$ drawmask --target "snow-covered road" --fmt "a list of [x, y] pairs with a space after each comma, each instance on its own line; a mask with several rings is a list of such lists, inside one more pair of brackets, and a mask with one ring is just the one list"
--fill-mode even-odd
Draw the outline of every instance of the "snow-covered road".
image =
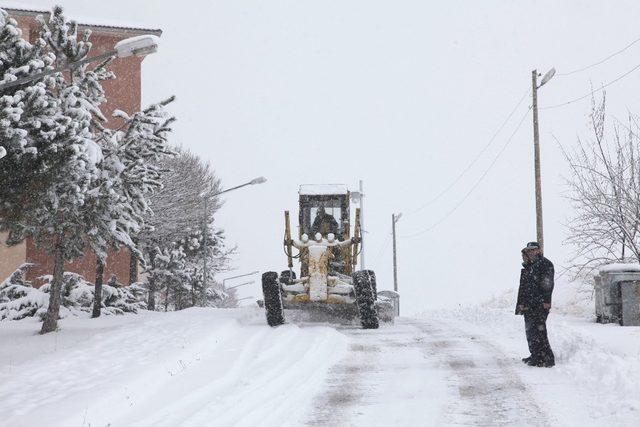
[[70, 318], [61, 321], [62, 331], [44, 336], [37, 335], [38, 323], [32, 320], [0, 323], [0, 426], [72, 425], [151, 426], [189, 426], [408, 425], [637, 425], [640, 401], [640, 329], [594, 324], [589, 319], [551, 314], [550, 337], [558, 365], [552, 369], [526, 367], [519, 360], [527, 352], [521, 319], [507, 309], [479, 307], [428, 313], [416, 319], [401, 318], [376, 330], [363, 330], [355, 326], [304, 324], [269, 328], [258, 308], [231, 310], [192, 309], [171, 313], [153, 313], [96, 319]]
[[546, 417], [523, 381], [513, 369], [514, 361], [489, 342], [478, 336], [466, 333], [445, 322], [437, 324], [427, 320], [409, 319], [397, 319], [395, 326], [386, 326], [376, 331], [366, 331], [353, 328], [340, 328], [350, 339], [349, 353], [330, 372], [326, 389], [320, 393], [311, 416], [307, 423], [313, 425], [374, 425], [382, 419], [386, 425], [499, 425], [548, 424]]

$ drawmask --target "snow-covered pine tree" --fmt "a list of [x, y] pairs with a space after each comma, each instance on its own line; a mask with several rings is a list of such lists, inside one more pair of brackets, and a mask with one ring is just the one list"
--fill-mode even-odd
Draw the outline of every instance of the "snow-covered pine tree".
[[187, 298], [188, 292], [187, 284], [189, 280], [188, 273], [185, 267], [185, 255], [181, 248], [175, 246], [171, 248], [156, 248], [152, 257], [148, 271], [150, 276], [149, 280], [153, 282], [157, 291], [161, 291], [162, 303], [166, 312], [170, 306], [175, 309], [176, 301], [179, 305], [183, 299]]
[[115, 114], [124, 120], [124, 125], [114, 132], [106, 131], [101, 146], [104, 158], [98, 165], [101, 174], [90, 192], [91, 197], [89, 203], [92, 208], [87, 210], [88, 216], [86, 224], [90, 225], [87, 232], [92, 250], [96, 255], [97, 263], [95, 284], [96, 288], [93, 317], [98, 317], [100, 313], [104, 265], [108, 249], [128, 248], [137, 258], [144, 259], [133, 237], [141, 232], [144, 222], [144, 215], [149, 212], [148, 199], [153, 192], [161, 188], [159, 161], [173, 154], [168, 145], [167, 136], [174, 118], [167, 115], [163, 108], [174, 99], [171, 98], [130, 116], [118, 110]]
[[[57, 73], [41, 82], [31, 82], [2, 97], [4, 103], [16, 106], [13, 110], [14, 116], [9, 118], [15, 124], [28, 123], [27, 128], [20, 126], [2, 130], [9, 138], [8, 156], [3, 160], [2, 177], [3, 186], [2, 207], [0, 213], [1, 229], [9, 232], [8, 244], [15, 244], [30, 236], [38, 245], [54, 256], [53, 284], [48, 311], [41, 332], [46, 333], [56, 329], [60, 302], [60, 288], [63, 278], [64, 260], [80, 257], [83, 249], [82, 228], [83, 208], [86, 193], [95, 174], [95, 163], [99, 156], [90, 130], [92, 111], [74, 95], [75, 89], [65, 84], [63, 74]], [[42, 33], [33, 46], [20, 39], [20, 33], [12, 20], [3, 16], [3, 26], [4, 42], [9, 44], [9, 51], [15, 50], [6, 57], [20, 63], [26, 53], [37, 55], [29, 62], [40, 68], [52, 66], [54, 54], [37, 54], [38, 50], [42, 51], [46, 43]], [[4, 69], [2, 80], [10, 81], [15, 78], [15, 66]], [[18, 185], [14, 187], [5, 181], [5, 177]]]
[[[54, 142], [66, 122], [58, 113], [58, 101], [51, 93], [56, 79], [51, 76], [40, 81], [14, 87], [0, 91], [0, 139], [4, 154], [0, 173], [0, 231], [8, 231], [24, 209], [23, 202], [30, 198], [32, 193], [37, 192], [58, 172], [47, 154], [48, 151], [56, 151], [58, 147]], [[50, 68], [54, 64], [55, 56], [44, 52], [45, 41], [39, 38], [32, 44], [22, 38], [22, 32], [14, 19], [9, 17], [5, 11], [0, 9], [0, 84], [7, 83], [26, 76], [36, 74]]]
[[[106, 67], [109, 61], [105, 61], [92, 69], [87, 65], [72, 68], [67, 82], [60, 76], [62, 88], [59, 93], [65, 113], [84, 124], [87, 130], [87, 147], [91, 147], [92, 163], [102, 170], [94, 176], [90, 185], [91, 191], [86, 194], [84, 214], [89, 217], [84, 224], [90, 227], [87, 234], [91, 248], [98, 259], [96, 271], [96, 301], [100, 301], [102, 282], [102, 273], [106, 256], [107, 236], [103, 229], [106, 205], [104, 198], [99, 197], [100, 181], [108, 180], [108, 172], [99, 167], [104, 160], [99, 142], [103, 139], [105, 130], [101, 124], [107, 121], [99, 107], [106, 99], [102, 85], [103, 81], [116, 78]], [[42, 16], [37, 17], [41, 27], [40, 33], [51, 51], [55, 53], [59, 62], [74, 63], [83, 59], [90, 53], [92, 45], [89, 40], [92, 31], [86, 30], [79, 35], [77, 24], [64, 16], [62, 8], [55, 7], [47, 23]], [[100, 234], [97, 230], [104, 231]]]
[[[108, 245], [121, 244], [133, 248], [128, 233], [138, 229], [143, 214], [147, 209], [146, 198], [153, 189], [159, 187], [159, 169], [154, 165], [168, 150], [166, 138], [170, 121], [162, 110], [167, 101], [125, 118], [125, 126], [119, 131], [109, 131], [101, 124], [106, 120], [99, 109], [105, 99], [101, 82], [115, 77], [107, 70], [105, 62], [92, 69], [85, 66], [75, 68], [68, 79], [61, 73], [6, 91], [0, 99], [0, 135], [8, 153], [0, 170], [0, 200], [0, 230], [9, 231], [8, 243], [18, 243], [31, 235], [38, 245], [54, 256], [54, 268], [49, 310], [42, 328], [42, 333], [54, 330], [57, 326], [64, 261], [82, 256], [86, 239], [102, 261]], [[74, 62], [82, 59], [90, 52], [89, 31], [78, 34], [77, 25], [64, 17], [62, 9], [56, 7], [47, 23], [39, 17], [42, 28], [36, 42], [32, 45], [23, 40], [16, 22], [2, 12], [0, 18], [0, 63], [1, 81], [9, 81], [54, 65], [55, 61]], [[108, 157], [104, 157], [100, 145], [105, 146]]]
[[[124, 124], [114, 131], [102, 126], [107, 121], [99, 108], [107, 100], [102, 85], [102, 81], [114, 79], [115, 75], [107, 70], [108, 60], [91, 69], [88, 65], [74, 68], [70, 80], [61, 94], [77, 102], [71, 108], [81, 105], [85, 108], [79, 110], [84, 119], [90, 120], [93, 139], [97, 144], [100, 154], [95, 159], [98, 172], [87, 195], [84, 209], [87, 241], [97, 260], [95, 282], [95, 296], [93, 317], [99, 317], [102, 303], [103, 274], [108, 249], [118, 249], [125, 247], [134, 253], [140, 254], [131, 236], [140, 231], [143, 214], [148, 210], [147, 199], [154, 190], [160, 187], [158, 163], [163, 157], [172, 153], [168, 146], [167, 135], [174, 118], [167, 115], [164, 108], [173, 98], [151, 106], [130, 116], [120, 110], [113, 114], [123, 120]], [[91, 53], [90, 30], [79, 34], [75, 22], [66, 19], [58, 6], [53, 12], [48, 23], [41, 18], [42, 35], [52, 50], [68, 63], [80, 61]]]

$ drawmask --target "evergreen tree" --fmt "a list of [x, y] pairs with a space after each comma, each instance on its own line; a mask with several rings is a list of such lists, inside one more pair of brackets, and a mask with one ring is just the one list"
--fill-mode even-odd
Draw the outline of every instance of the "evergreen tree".
[[[18, 185], [13, 186], [3, 179], [3, 187], [9, 187], [2, 194], [1, 229], [9, 232], [8, 244], [19, 243], [27, 237], [33, 237], [37, 245], [54, 256], [53, 280], [49, 306], [41, 333], [56, 330], [60, 301], [60, 289], [63, 279], [64, 261], [83, 256], [83, 209], [86, 193], [96, 173], [95, 165], [100, 153], [92, 139], [90, 128], [92, 112], [76, 95], [78, 90], [72, 85], [66, 84], [60, 72], [39, 82], [25, 84], [25, 88], [17, 87], [11, 100], [3, 96], [3, 102], [15, 105], [13, 122], [28, 125], [0, 130], [8, 137], [8, 156], [3, 161], [3, 175]], [[2, 34], [8, 35], [5, 40], [15, 50], [7, 57], [20, 62], [26, 53], [34, 56], [30, 63], [43, 62], [42, 66], [51, 66], [55, 57], [52, 53], [38, 55], [45, 47], [46, 32], [42, 33], [33, 46], [18, 38], [22, 35], [16, 29], [15, 22], [4, 15]], [[15, 76], [15, 66], [4, 68], [3, 81], [12, 81]]]
[[99, 163], [100, 175], [96, 182], [96, 186], [90, 191], [90, 207], [86, 224], [90, 225], [87, 231], [89, 242], [97, 260], [95, 285], [96, 287], [93, 317], [98, 317], [100, 313], [104, 266], [108, 249], [128, 248], [138, 259], [144, 259], [132, 236], [137, 235], [142, 229], [144, 222], [144, 215], [149, 212], [148, 197], [155, 191], [161, 188], [161, 171], [157, 164], [162, 158], [174, 154], [168, 146], [167, 135], [174, 117], [167, 117], [164, 107], [174, 98], [161, 102], [131, 116], [119, 111], [115, 114], [124, 120], [124, 125], [118, 131], [104, 131], [108, 134], [102, 144], [103, 160]]
[[[103, 127], [106, 120], [100, 109], [105, 97], [102, 82], [116, 77], [107, 68], [108, 60], [91, 69], [86, 65], [73, 68], [68, 77], [61, 73], [16, 88], [1, 97], [0, 130], [7, 153], [0, 171], [0, 185], [0, 230], [9, 232], [8, 244], [16, 244], [29, 237], [55, 258], [48, 310], [41, 333], [56, 330], [65, 262], [83, 256], [86, 243], [98, 258], [99, 283], [96, 289], [96, 305], [99, 313], [102, 278], [100, 267], [104, 262], [108, 248], [124, 246], [136, 251], [131, 235], [139, 231], [148, 205], [147, 198], [153, 190], [160, 187], [160, 171], [156, 164], [165, 155], [170, 153], [166, 138], [172, 118], [167, 118], [163, 108], [170, 100], [152, 106], [130, 117], [121, 112], [116, 113], [126, 122], [121, 129], [113, 131]], [[86, 57], [91, 50], [90, 31], [79, 32], [75, 23], [66, 19], [61, 8], [56, 7], [47, 22], [40, 16], [41, 30], [35, 44], [31, 45], [23, 40], [15, 22], [3, 12], [0, 21], [0, 68], [2, 81], [11, 81], [28, 73], [61, 63], [74, 63]]]

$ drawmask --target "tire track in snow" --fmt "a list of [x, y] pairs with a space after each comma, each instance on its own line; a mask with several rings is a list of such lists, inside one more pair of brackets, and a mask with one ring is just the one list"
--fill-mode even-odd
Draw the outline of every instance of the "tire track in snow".
[[337, 364], [331, 368], [324, 390], [315, 397], [313, 410], [305, 424], [314, 426], [371, 425], [549, 425], [547, 418], [513, 367], [519, 360], [510, 359], [490, 342], [443, 324], [436, 326], [422, 320], [398, 319], [394, 326], [387, 325], [375, 331], [343, 327], [339, 330], [350, 338], [349, 353]]
[[512, 367], [521, 361], [508, 357], [494, 345], [480, 337], [468, 334], [450, 325], [435, 326], [425, 322], [411, 323], [431, 338], [427, 343], [426, 354], [438, 360], [451, 373], [448, 382], [454, 394], [454, 399], [446, 408], [444, 416], [447, 424], [492, 426], [497, 425], [532, 425], [537, 426], [550, 425], [548, 419], [523, 381]]
[[313, 409], [305, 425], [318, 426], [367, 425], [432, 425], [438, 416], [437, 412], [420, 410], [424, 407], [425, 401], [435, 398], [434, 394], [438, 392], [438, 387], [433, 387], [429, 380], [434, 373], [422, 351], [424, 344], [421, 332], [412, 326], [400, 323], [395, 325], [383, 325], [379, 330], [363, 330], [356, 327], [345, 327], [338, 329], [350, 338], [349, 353], [337, 364], [331, 368], [324, 390], [315, 397]]

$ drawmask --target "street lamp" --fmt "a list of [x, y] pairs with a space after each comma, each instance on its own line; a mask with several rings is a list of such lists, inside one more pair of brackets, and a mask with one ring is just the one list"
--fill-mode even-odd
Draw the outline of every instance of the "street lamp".
[[49, 75], [81, 66], [88, 63], [104, 60], [114, 57], [117, 58], [125, 58], [133, 55], [141, 57], [157, 52], [159, 37], [152, 35], [142, 35], [122, 40], [116, 44], [112, 50], [102, 54], [77, 61], [65, 64], [56, 68], [39, 73], [22, 77], [10, 82], [0, 85], [0, 91], [1, 91], [35, 80], [40, 79]]
[[541, 183], [540, 156], [538, 119], [537, 90], [549, 81], [554, 76], [556, 71], [553, 67], [544, 75], [539, 85], [537, 83], [538, 74], [536, 69], [532, 71], [532, 99], [534, 142], [534, 165], [535, 187], [536, 215], [536, 238], [541, 248], [544, 248], [542, 204]]
[[255, 178], [248, 182], [234, 187], [232, 187], [210, 195], [211, 197], [215, 196], [235, 190], [246, 186], [253, 185], [261, 184], [267, 182], [266, 178], [261, 176], [262, 177], [259, 177]]
[[[207, 236], [207, 228], [206, 230], [208, 207], [208, 201], [210, 197], [214, 197], [246, 186], [261, 184], [267, 182], [266, 177], [260, 176], [246, 183], [211, 194], [205, 191], [200, 194], [200, 197], [204, 197], [204, 205], [203, 238], [204, 253], [203, 270], [203, 288], [207, 288], [207, 275], [208, 277], [207, 260], [208, 247]], [[223, 281], [223, 288], [224, 286], [224, 279]], [[250, 274], [256, 274], [254, 272]]]

